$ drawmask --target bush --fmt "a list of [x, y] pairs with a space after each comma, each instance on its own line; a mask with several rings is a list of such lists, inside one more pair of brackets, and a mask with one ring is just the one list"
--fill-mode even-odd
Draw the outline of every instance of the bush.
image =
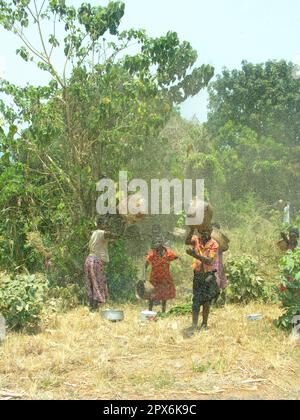
[[126, 251], [125, 242], [122, 240], [110, 245], [109, 250], [110, 261], [106, 267], [106, 273], [110, 299], [117, 301], [129, 301], [135, 299], [135, 286], [137, 279], [137, 269], [131, 257], [129, 257]]
[[300, 250], [298, 247], [296, 250], [287, 252], [285, 256], [281, 259], [280, 264], [281, 273], [280, 279], [281, 283], [279, 287], [276, 287], [276, 291], [283, 308], [284, 308], [284, 314], [274, 323], [279, 327], [287, 330], [291, 330], [293, 325], [293, 320], [296, 316], [300, 316]]
[[37, 327], [40, 321], [48, 291], [48, 283], [46, 278], [42, 275], [26, 275], [22, 274], [12, 278], [6, 277], [1, 281], [0, 288], [0, 311], [6, 320], [8, 326], [13, 329], [29, 328], [29, 329]]
[[87, 295], [85, 287], [81, 286], [77, 284], [69, 284], [68, 286], [62, 287], [57, 286], [49, 288], [48, 298], [47, 302], [47, 306], [51, 307], [54, 311], [61, 312], [65, 312], [69, 310], [73, 309], [79, 306], [79, 305], [87, 302]]
[[227, 290], [227, 301], [234, 303], [248, 303], [254, 300], [260, 300], [267, 301], [269, 297], [268, 290], [263, 281], [257, 274], [258, 270], [258, 262], [253, 258], [249, 256], [241, 256], [227, 260], [225, 268], [229, 282], [229, 286]]

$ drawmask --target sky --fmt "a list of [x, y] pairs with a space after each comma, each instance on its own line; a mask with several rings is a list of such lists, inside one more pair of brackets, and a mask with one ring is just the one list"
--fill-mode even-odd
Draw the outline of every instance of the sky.
[[[126, 9], [121, 28], [144, 28], [150, 36], [160, 36], [171, 30], [177, 32], [181, 40], [188, 40], [199, 54], [198, 64], [212, 64], [215, 68], [215, 73], [219, 74], [224, 67], [231, 69], [240, 67], [242, 60], [257, 63], [265, 62], [270, 59], [275, 60], [285, 59], [300, 64], [300, 0], [146, 0], [125, 0]], [[15, 52], [20, 43], [14, 35], [0, 28], [0, 75], [17, 84], [23, 85], [27, 82], [36, 84], [45, 82], [45, 74], [30, 64], [25, 63], [21, 58], [16, 56]], [[185, 118], [197, 117], [199, 121], [205, 121], [207, 116], [207, 92], [203, 91], [197, 96], [186, 101], [182, 107], [182, 113]], [[67, 0], [68, 5], [79, 6], [84, 0]], [[106, 1], [89, 0], [94, 5], [106, 5]]]

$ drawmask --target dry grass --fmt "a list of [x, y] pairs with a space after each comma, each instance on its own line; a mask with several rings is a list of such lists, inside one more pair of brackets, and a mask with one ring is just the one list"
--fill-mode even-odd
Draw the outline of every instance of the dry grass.
[[[141, 307], [127, 305], [123, 307], [125, 311], [125, 320], [117, 325], [102, 320], [99, 314], [90, 313], [87, 308], [79, 308], [66, 314], [52, 316], [45, 320], [41, 332], [34, 336], [9, 332], [6, 342], [0, 348], [0, 399], [19, 397], [29, 399], [201, 399], [209, 398], [230, 399], [300, 399], [300, 343], [291, 341], [284, 333], [277, 330], [272, 326], [272, 320], [278, 317], [280, 310], [275, 306], [262, 306], [254, 304], [247, 307], [228, 306], [222, 309], [215, 309], [212, 313], [209, 332], [199, 333], [191, 339], [185, 340], [180, 331], [190, 323], [190, 316], [169, 318], [144, 324], [138, 320]], [[252, 323], [246, 320], [245, 314], [261, 311], [265, 316], [263, 321]], [[15, 393], [15, 397], [9, 397], [10, 393]]]

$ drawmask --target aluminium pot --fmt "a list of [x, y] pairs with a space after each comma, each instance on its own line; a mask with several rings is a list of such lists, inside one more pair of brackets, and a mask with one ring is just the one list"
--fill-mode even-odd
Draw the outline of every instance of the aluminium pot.
[[105, 310], [101, 312], [102, 318], [109, 321], [114, 322], [118, 322], [123, 320], [124, 318], [124, 312], [120, 310], [112, 310], [108, 309], [110, 310]]

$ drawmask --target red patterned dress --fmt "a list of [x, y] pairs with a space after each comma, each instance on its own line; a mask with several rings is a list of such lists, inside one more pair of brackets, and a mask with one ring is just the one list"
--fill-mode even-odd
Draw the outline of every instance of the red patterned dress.
[[164, 301], [176, 298], [176, 291], [173, 279], [170, 270], [170, 263], [178, 258], [176, 254], [172, 250], [165, 248], [164, 253], [161, 257], [155, 250], [151, 250], [148, 254], [146, 258], [151, 265], [151, 269], [150, 282], [154, 287], [153, 295], [152, 300], [157, 301]]

